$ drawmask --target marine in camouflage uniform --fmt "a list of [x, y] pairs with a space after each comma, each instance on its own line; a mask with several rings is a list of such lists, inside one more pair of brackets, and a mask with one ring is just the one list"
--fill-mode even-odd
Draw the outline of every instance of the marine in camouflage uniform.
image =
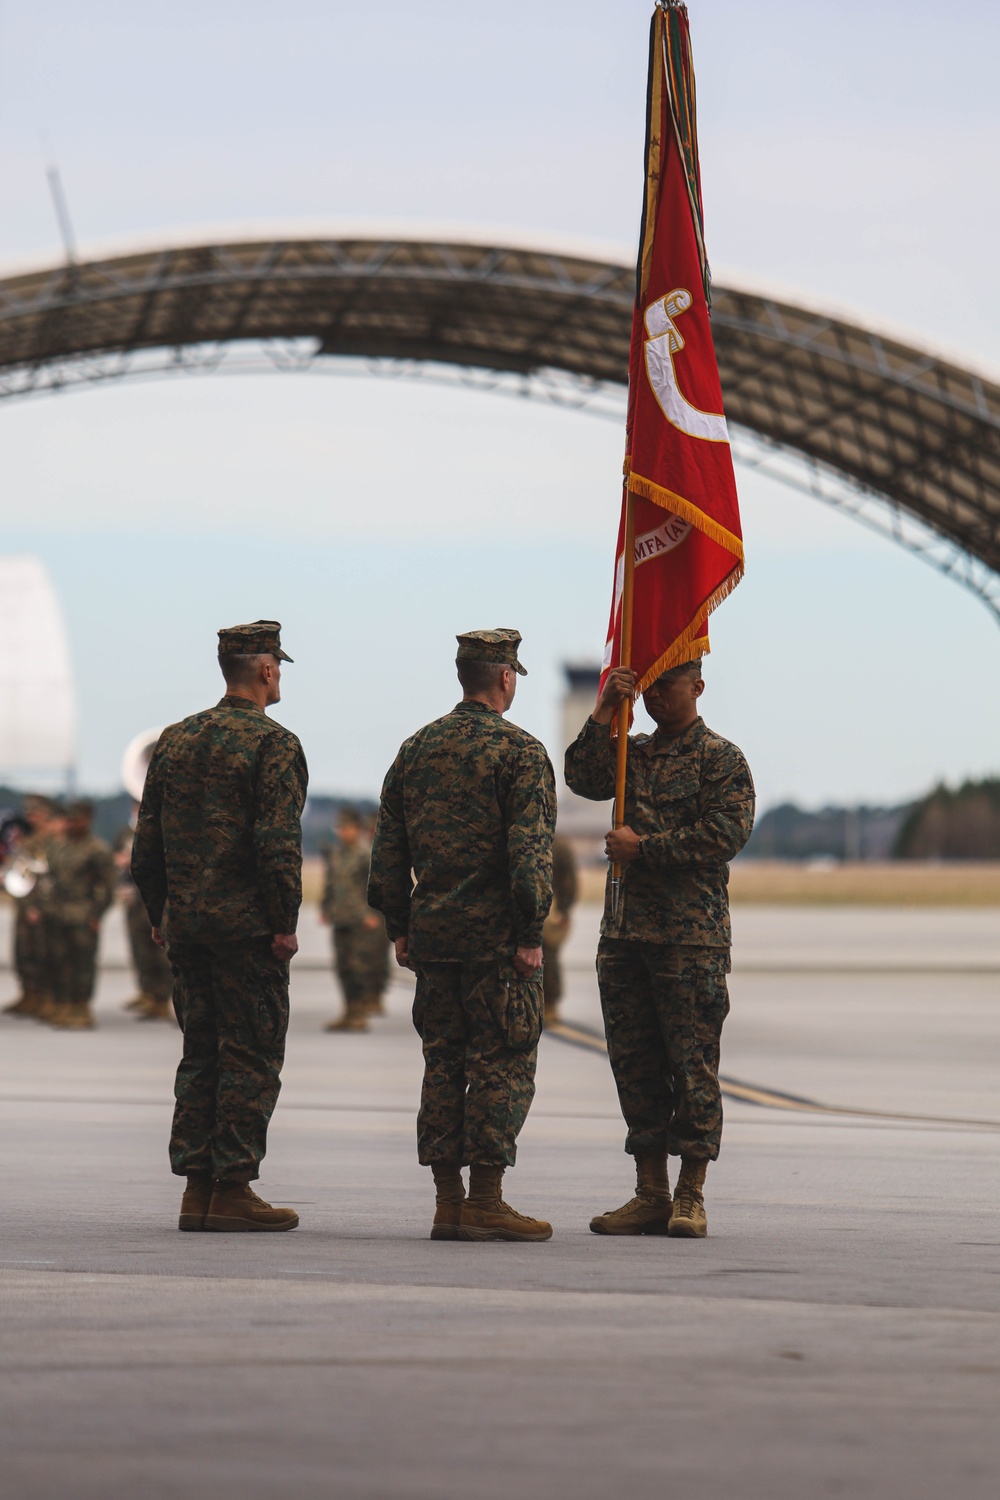
[[[541, 932], [551, 899], [551, 851], [555, 814], [554, 774], [543, 745], [503, 717], [514, 698], [520, 634], [502, 629], [459, 635], [457, 665], [465, 697], [451, 712], [421, 729], [404, 743], [384, 781], [372, 856], [368, 901], [382, 913], [399, 962], [417, 970], [413, 1022], [422, 1040], [425, 1069], [417, 1128], [419, 1161], [434, 1170], [438, 1205], [431, 1237], [542, 1239], [552, 1234], [548, 1223], [523, 1218], [501, 1202], [502, 1171], [515, 1162], [516, 1140], [531, 1103], [542, 1015]], [[463, 1164], [471, 1167], [467, 1201], [460, 1171]]]
[[561, 950], [570, 932], [572, 909], [578, 898], [578, 877], [577, 862], [572, 846], [566, 839], [557, 836], [553, 843], [553, 902], [543, 930], [543, 984], [545, 1025], [550, 1025], [558, 1020], [559, 1005], [563, 992], [563, 979], [561, 963]]
[[173, 1172], [188, 1178], [179, 1221], [182, 1229], [294, 1229], [299, 1217], [290, 1209], [272, 1209], [249, 1190], [265, 1153], [267, 1129], [278, 1095], [288, 1019], [288, 961], [297, 948], [295, 933], [301, 900], [301, 820], [308, 774], [298, 737], [269, 719], [264, 709], [280, 700], [280, 662], [291, 660], [281, 649], [278, 622], [260, 621], [219, 632], [219, 656], [228, 691], [217, 705], [163, 730], [149, 764], [133, 847], [131, 869], [156, 934], [164, 928], [175, 983], [174, 1000], [185, 1041], [177, 1073], [170, 1157]]
[[54, 1028], [68, 1030], [91, 1029], [94, 1023], [90, 1008], [96, 981], [97, 955], [101, 920], [113, 900], [117, 876], [111, 851], [106, 843], [92, 834], [93, 803], [79, 799], [66, 807], [65, 836], [56, 846], [49, 844], [50, 882], [42, 915], [48, 980], [46, 988], [56, 1002], [44, 1016]]
[[124, 1006], [140, 1020], [175, 1020], [175, 1015], [172, 1004], [173, 976], [165, 951], [154, 942], [151, 923], [130, 871], [131, 850], [134, 838], [134, 827], [128, 826], [119, 831], [112, 846], [119, 875], [117, 896], [123, 910], [131, 957], [139, 992]]
[[337, 844], [324, 852], [325, 878], [320, 910], [323, 920], [331, 925], [336, 973], [344, 995], [345, 1009], [344, 1016], [327, 1024], [328, 1031], [364, 1032], [369, 1030], [369, 1014], [383, 1014], [382, 996], [388, 982], [389, 945], [382, 917], [368, 906], [367, 894], [372, 846], [362, 834], [361, 819], [353, 808], [343, 808], [338, 815]]
[[[624, 864], [618, 911], [613, 911], [610, 872], [597, 963], [609, 1055], [628, 1132], [625, 1149], [637, 1159], [638, 1196], [615, 1213], [597, 1216], [590, 1227], [599, 1233], [668, 1233], [701, 1237], [707, 1230], [702, 1194], [706, 1165], [720, 1154], [722, 1106], [718, 1076], [720, 1036], [729, 1005], [726, 977], [730, 968], [731, 935], [728, 898], [728, 861], [747, 843], [754, 819], [754, 787], [741, 750], [707, 728], [695, 707], [704, 686], [698, 661], [665, 673], [644, 695], [644, 704], [658, 726], [655, 734], [629, 736], [623, 828], [608, 835], [608, 856]], [[616, 746], [609, 722], [624, 691], [631, 692], [634, 674], [618, 668], [609, 677], [596, 708], [566, 755], [566, 784], [577, 794], [600, 802], [614, 795]], [[681, 1156], [681, 1173], [671, 1213], [666, 1166], [667, 1154]]]
[[4, 1013], [39, 1019], [54, 1006], [54, 998], [47, 993], [49, 978], [47, 966], [43, 911], [49, 888], [48, 868], [50, 847], [62, 832], [61, 810], [53, 800], [47, 797], [30, 794], [24, 798], [24, 816], [30, 829], [18, 846], [17, 856], [44, 867], [36, 876], [34, 887], [27, 895], [16, 898], [13, 946], [13, 966], [20, 985], [20, 996], [4, 1007]]

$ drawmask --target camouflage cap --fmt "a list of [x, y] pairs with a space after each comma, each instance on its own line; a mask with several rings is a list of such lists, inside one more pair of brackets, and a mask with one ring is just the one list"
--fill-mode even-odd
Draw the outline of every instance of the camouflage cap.
[[272, 654], [282, 661], [293, 661], [280, 647], [280, 623], [272, 620], [259, 620], [250, 624], [239, 625], [219, 630], [218, 634], [219, 640], [218, 653], [220, 657], [231, 654], [248, 655]]
[[497, 628], [493, 630], [471, 631], [457, 636], [458, 646], [457, 660], [485, 662], [512, 667], [519, 675], [527, 675], [526, 670], [519, 662], [517, 652], [522, 639], [520, 633], [515, 629]]
[[680, 664], [662, 673], [654, 682], [661, 684], [669, 684], [684, 675], [696, 672], [700, 674], [702, 667], [702, 659], [698, 658]]

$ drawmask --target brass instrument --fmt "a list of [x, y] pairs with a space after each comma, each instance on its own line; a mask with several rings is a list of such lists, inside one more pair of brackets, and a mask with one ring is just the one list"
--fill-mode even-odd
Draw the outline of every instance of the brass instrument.
[[127, 746], [122, 760], [121, 777], [125, 788], [137, 803], [141, 801], [145, 779], [151, 757], [162, 730], [161, 728], [152, 728], [138, 734]]
[[3, 875], [3, 886], [6, 893], [15, 899], [22, 899], [32, 892], [39, 878], [49, 872], [48, 862], [42, 857], [15, 853]]

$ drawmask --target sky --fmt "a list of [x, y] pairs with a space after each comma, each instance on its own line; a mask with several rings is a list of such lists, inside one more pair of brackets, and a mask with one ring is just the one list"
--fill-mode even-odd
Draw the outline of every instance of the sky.
[[[561, 662], [599, 658], [605, 634], [619, 503], [622, 431], [615, 422], [478, 393], [347, 377], [230, 375], [106, 387], [7, 405], [0, 413], [0, 551], [40, 554], [54, 577], [66, 616], [80, 700], [80, 784], [98, 791], [115, 787], [122, 750], [137, 731], [193, 712], [219, 695], [214, 631], [244, 618], [279, 617], [291, 656], [278, 717], [303, 737], [315, 790], [374, 794], [401, 738], [454, 702], [454, 634], [478, 626], [517, 625], [528, 669], [512, 715], [556, 753]], [[639, 217], [648, 0], [512, 1], [500, 9], [445, 2], [392, 10], [336, 0], [142, 7], [115, 1], [0, 0], [0, 264], [60, 249], [44, 168], [57, 160], [79, 244], [213, 223], [344, 217], [473, 225], [592, 238], [631, 250]], [[825, 6], [769, 0], [691, 0], [708, 245], [717, 280], [745, 273], [861, 312], [1000, 367], [997, 287], [1000, 8], [991, 3], [881, 0]], [[749, 754], [762, 802], [903, 801], [933, 784], [1000, 770], [1000, 630], [978, 601], [913, 557], [812, 500], [740, 471], [747, 578], [715, 616], [704, 716]]]

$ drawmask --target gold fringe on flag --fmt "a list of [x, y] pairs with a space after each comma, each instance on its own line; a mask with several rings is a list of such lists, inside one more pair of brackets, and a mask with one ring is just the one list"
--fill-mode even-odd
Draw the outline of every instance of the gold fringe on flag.
[[640, 496], [688, 521], [697, 529], [724, 548], [732, 553], [742, 562], [744, 558], [744, 550], [742, 540], [696, 506], [671, 490], [629, 470], [628, 477], [628, 488], [635, 495]]

